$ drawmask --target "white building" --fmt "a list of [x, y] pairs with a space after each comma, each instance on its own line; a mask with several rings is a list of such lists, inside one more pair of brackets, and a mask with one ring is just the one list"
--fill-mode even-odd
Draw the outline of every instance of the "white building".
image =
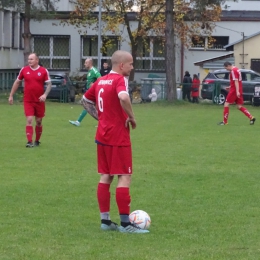
[[[176, 75], [177, 82], [181, 82], [184, 73], [187, 69], [191, 74], [195, 74], [199, 73], [199, 67], [193, 64], [197, 62], [215, 57], [224, 55], [228, 52], [223, 47], [242, 38], [242, 32], [246, 36], [253, 34], [259, 31], [260, 19], [260, 1], [240, 0], [234, 2], [233, 0], [224, 2], [221, 21], [217, 23], [212, 35], [216, 42], [211, 46], [207, 46], [208, 37], [201, 37], [200, 42], [193, 41], [193, 47], [186, 49], [180, 43], [176, 50]], [[32, 49], [40, 55], [42, 64], [51, 70], [63, 70], [70, 71], [71, 74], [79, 73], [83, 73], [83, 62], [86, 57], [92, 56], [94, 60], [97, 60], [97, 31], [87, 27], [87, 35], [78, 32], [73, 26], [62, 26], [59, 20], [44, 20], [40, 22], [31, 20]], [[21, 36], [23, 28], [23, 21], [20, 14], [6, 10], [0, 12], [0, 70], [17, 70], [23, 66], [23, 41]], [[162, 76], [165, 75], [164, 59], [163, 54], [158, 54], [158, 50], [160, 42], [159, 38], [154, 38], [150, 42], [151, 53], [144, 53], [143, 58], [140, 57], [136, 68], [135, 80], [139, 83], [141, 78], [146, 77], [151, 73]], [[108, 31], [103, 41], [109, 40], [114, 43], [111, 47], [105, 50], [102, 54], [102, 59], [108, 59], [116, 49], [131, 50], [128, 42], [126, 29], [122, 27], [124, 41], [119, 41], [117, 37]], [[56, 3], [57, 10], [61, 12], [68, 12], [73, 10], [74, 5], [68, 0], [64, 0]], [[136, 21], [132, 21], [132, 25], [135, 26]]]

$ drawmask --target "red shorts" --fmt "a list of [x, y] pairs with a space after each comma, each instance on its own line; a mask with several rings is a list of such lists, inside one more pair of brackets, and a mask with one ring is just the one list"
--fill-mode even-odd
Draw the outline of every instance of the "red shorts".
[[237, 96], [235, 91], [230, 91], [227, 96], [226, 98], [226, 102], [231, 104], [235, 103], [241, 105], [244, 103], [243, 100], [243, 96], [241, 92], [239, 99]]
[[45, 102], [24, 102], [24, 112], [26, 117], [29, 116], [34, 116], [39, 118], [43, 118], [45, 115]]
[[98, 173], [102, 174], [119, 175], [127, 175], [132, 174], [132, 153], [131, 146], [111, 146], [107, 145], [97, 144], [97, 151], [98, 169]]

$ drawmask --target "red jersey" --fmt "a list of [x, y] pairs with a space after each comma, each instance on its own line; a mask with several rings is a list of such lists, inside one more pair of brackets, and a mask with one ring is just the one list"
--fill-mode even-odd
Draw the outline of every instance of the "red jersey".
[[44, 83], [47, 82], [51, 81], [50, 79], [48, 70], [46, 68], [39, 66], [35, 69], [32, 69], [30, 66], [26, 66], [21, 69], [17, 78], [21, 82], [24, 78], [24, 96], [23, 100], [26, 102], [40, 102], [39, 97], [44, 94]]
[[233, 67], [230, 73], [230, 91], [236, 91], [235, 82], [235, 80], [238, 80], [239, 86], [239, 91], [241, 95], [242, 93], [242, 78], [240, 70], [236, 67], [233, 66]]
[[98, 117], [99, 121], [97, 130], [96, 135], [96, 141], [102, 144], [114, 146], [131, 146], [130, 140], [129, 127], [125, 127], [125, 123], [128, 116], [123, 109], [120, 103], [118, 95], [121, 93], [128, 93], [128, 80], [121, 75], [115, 72], [111, 71], [110, 73], [98, 79], [86, 93], [85, 93], [83, 98], [96, 104], [98, 112]]

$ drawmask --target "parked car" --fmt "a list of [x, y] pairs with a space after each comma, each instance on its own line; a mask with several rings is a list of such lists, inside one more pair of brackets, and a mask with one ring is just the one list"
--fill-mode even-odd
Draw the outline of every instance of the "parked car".
[[[56, 99], [63, 100], [63, 102], [74, 102], [75, 100], [75, 83], [74, 85], [68, 76], [67, 73], [63, 72], [54, 72], [50, 71], [49, 74], [52, 84], [52, 88], [48, 95], [47, 99]], [[46, 89], [46, 85], [45, 84], [44, 89]]]
[[[66, 72], [59, 72], [49, 71], [49, 75], [52, 83], [52, 88], [47, 97], [47, 99], [54, 99], [59, 100], [62, 102], [74, 102], [75, 100], [75, 84], [71, 81]], [[22, 84], [23, 85], [19, 88], [21, 93], [23, 93], [23, 91], [24, 85]], [[46, 89], [46, 83], [43, 88]]]
[[[230, 85], [229, 74], [231, 73], [225, 69], [220, 69], [222, 70], [217, 70], [213, 72], [208, 73], [208, 74], [202, 82], [201, 97], [204, 99], [212, 99], [212, 95], [213, 97], [215, 83], [219, 83], [220, 85], [220, 90], [219, 97], [215, 96], [214, 99], [218, 101], [219, 104], [224, 104], [226, 97], [228, 93], [228, 89], [227, 89]], [[254, 90], [255, 86], [260, 84], [260, 74], [252, 70], [242, 69], [240, 69], [241, 74], [242, 78], [243, 94], [244, 101], [250, 101], [251, 103], [254, 94]]]

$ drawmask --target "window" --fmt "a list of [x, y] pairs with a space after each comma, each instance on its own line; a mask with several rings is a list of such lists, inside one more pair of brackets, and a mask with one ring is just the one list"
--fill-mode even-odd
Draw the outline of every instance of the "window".
[[135, 67], [136, 70], [148, 70], [165, 71], [165, 62], [164, 43], [164, 39], [161, 37], [151, 37], [144, 39], [140, 38], [138, 42], [137, 55], [137, 59]]
[[68, 36], [36, 36], [36, 34], [33, 38], [33, 51], [37, 53], [38, 54], [40, 59], [40, 63], [45, 67], [49, 69], [60, 69], [65, 70], [70, 69], [70, 37]]
[[20, 22], [19, 29], [19, 48], [22, 49], [24, 48], [23, 33], [24, 26], [23, 21], [23, 20], [20, 16], [19, 24]]
[[229, 42], [229, 37], [227, 36], [213, 36], [208, 38], [208, 49], [224, 49], [224, 46], [228, 44]]
[[215, 76], [219, 79], [225, 79], [225, 80], [229, 79], [229, 73], [227, 72], [225, 73], [216, 73]]
[[12, 15], [12, 48], [18, 48], [19, 46], [19, 20], [18, 13], [13, 12]]
[[251, 69], [255, 71], [260, 73], [260, 59], [251, 59]]
[[212, 50], [223, 50], [225, 45], [227, 45], [229, 42], [229, 36], [209, 36], [211, 37], [205, 36], [206, 37], [200, 36], [193, 36], [191, 40], [191, 48], [197, 49], [196, 48], [200, 49], [200, 48]]
[[3, 24], [3, 46], [6, 47], [11, 47], [11, 30], [12, 32], [11, 27], [11, 12], [7, 11], [4, 11]]
[[[93, 65], [97, 67], [98, 57], [98, 37], [96, 36], [82, 36], [81, 41], [81, 53], [82, 51], [81, 60], [81, 68], [84, 69], [84, 63], [87, 58], [90, 57], [93, 59]], [[120, 49], [120, 42], [119, 37], [113, 36], [105, 36], [101, 39], [102, 43], [101, 50], [101, 54], [102, 58], [101, 63], [110, 59], [112, 55], [116, 50]]]

